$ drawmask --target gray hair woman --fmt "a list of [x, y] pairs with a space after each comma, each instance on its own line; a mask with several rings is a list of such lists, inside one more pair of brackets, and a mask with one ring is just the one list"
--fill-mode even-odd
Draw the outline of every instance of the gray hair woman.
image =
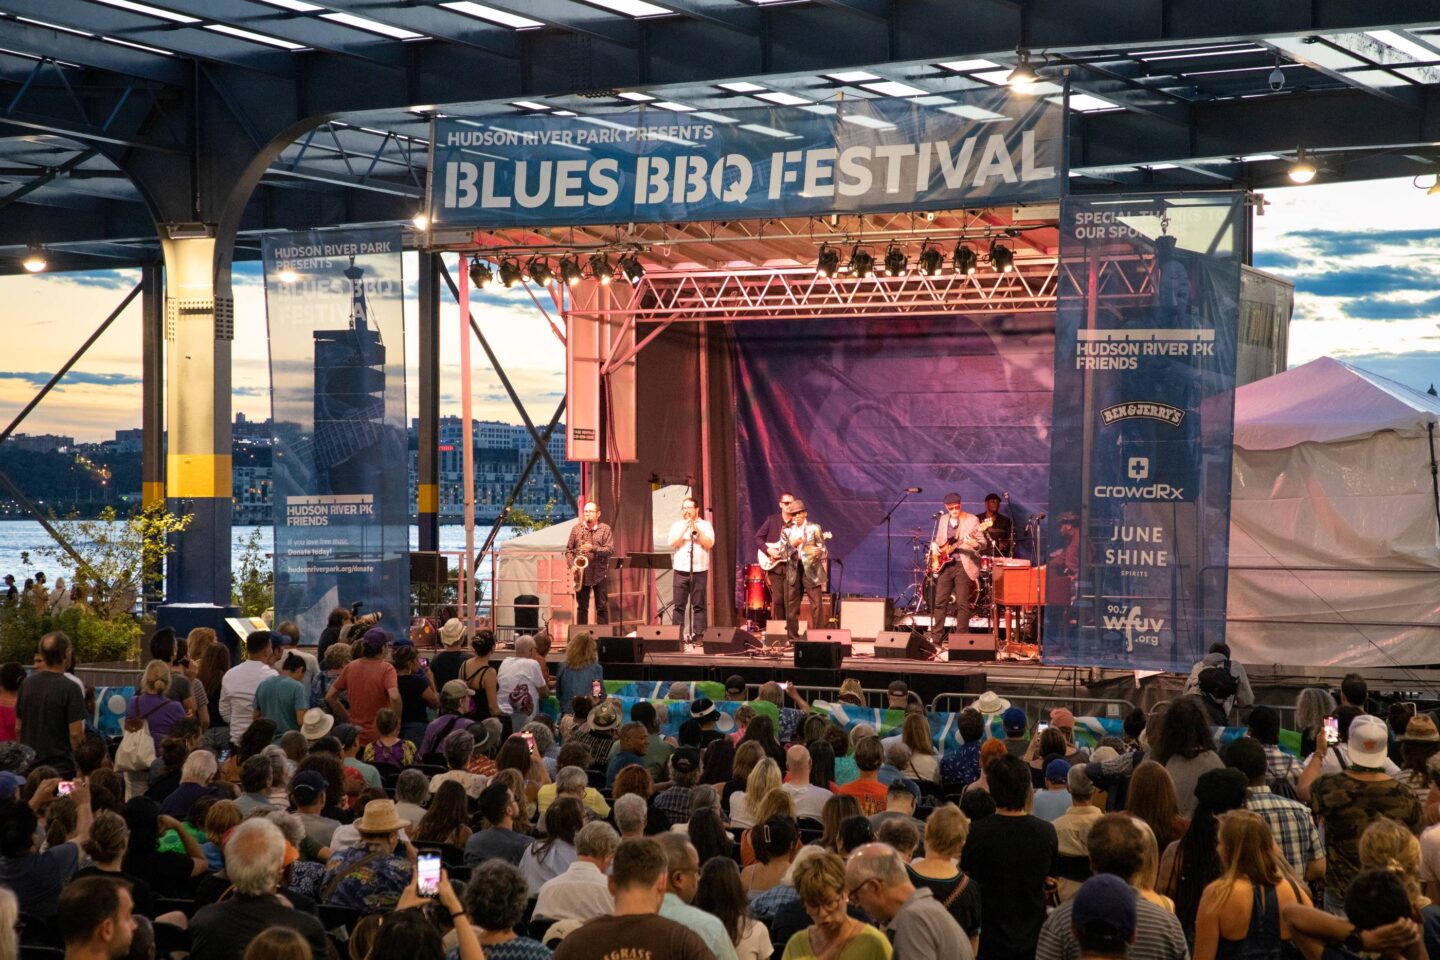
[[1301, 756], [1307, 757], [1315, 750], [1315, 739], [1320, 735], [1324, 719], [1332, 715], [1336, 709], [1336, 703], [1332, 695], [1325, 689], [1316, 687], [1308, 687], [1301, 690], [1296, 699], [1295, 714], [1296, 729], [1301, 733]]
[[463, 906], [470, 921], [480, 928], [479, 939], [486, 949], [501, 944], [514, 944], [503, 949], [507, 956], [541, 956], [549, 953], [538, 941], [516, 935], [514, 928], [523, 917], [529, 895], [526, 879], [518, 868], [505, 861], [490, 859], [475, 867], [463, 895]]

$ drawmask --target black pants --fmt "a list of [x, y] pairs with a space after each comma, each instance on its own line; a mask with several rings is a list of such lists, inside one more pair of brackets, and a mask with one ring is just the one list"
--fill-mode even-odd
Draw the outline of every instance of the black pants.
[[[810, 629], [828, 628], [828, 624], [823, 622], [823, 590], [819, 583], [804, 577], [802, 572], [799, 578], [801, 591], [804, 597], [810, 600], [810, 614], [808, 624]], [[797, 618], [801, 608], [797, 601], [796, 610]]]
[[690, 625], [688, 633], [682, 629], [682, 638], [693, 639], [700, 637], [704, 633], [707, 626], [706, 608], [708, 585], [708, 572], [700, 571], [693, 574], [677, 571], [673, 572], [673, 594], [672, 624], [685, 626], [687, 606], [690, 612]]
[[608, 624], [609, 618], [607, 586], [604, 580], [594, 584], [582, 586], [576, 595], [577, 603], [576, 624], [586, 624], [590, 622], [588, 618], [591, 597], [594, 597], [596, 624]]
[[930, 636], [938, 642], [944, 639], [948, 634], [946, 619], [951, 616], [955, 617], [957, 631], [962, 634], [968, 632], [972, 598], [975, 586], [960, 562], [954, 561], [945, 566], [937, 576], [933, 612], [934, 620]]
[[777, 566], [769, 573], [772, 599], [772, 619], [785, 620], [787, 637], [792, 640], [797, 639], [799, 635], [798, 627], [802, 598], [801, 572], [798, 563], [788, 562]]

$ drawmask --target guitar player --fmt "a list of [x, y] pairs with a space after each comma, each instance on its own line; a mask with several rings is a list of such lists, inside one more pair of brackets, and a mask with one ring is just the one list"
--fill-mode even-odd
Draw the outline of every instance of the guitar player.
[[790, 573], [790, 564], [781, 560], [788, 560], [788, 552], [783, 545], [785, 529], [789, 524], [795, 497], [792, 492], [782, 491], [779, 497], [779, 513], [768, 517], [754, 535], [754, 540], [758, 553], [769, 558], [769, 562], [761, 562], [767, 569], [771, 602], [770, 618], [777, 620], [787, 620], [792, 616], [799, 618], [800, 591], [793, 589], [793, 599], [795, 606], [793, 613], [786, 608], [792, 590], [787, 590], [787, 577]]
[[979, 573], [977, 550], [984, 544], [984, 529], [978, 516], [964, 511], [961, 497], [956, 493], [948, 493], [944, 498], [945, 514], [939, 518], [930, 549], [933, 563], [940, 562], [936, 584], [932, 626], [926, 640], [938, 650], [944, 650], [949, 630], [946, 624], [948, 618], [954, 616], [959, 633], [968, 633], [971, 603]]

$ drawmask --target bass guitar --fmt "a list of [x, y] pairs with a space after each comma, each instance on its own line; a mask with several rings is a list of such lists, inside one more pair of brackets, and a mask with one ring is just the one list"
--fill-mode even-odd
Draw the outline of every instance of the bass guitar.
[[929, 564], [929, 572], [934, 575], [955, 559], [956, 555], [962, 552], [974, 552], [978, 547], [978, 538], [993, 525], [993, 519], [988, 519], [981, 522], [971, 535], [963, 539], [959, 540], [952, 538], [937, 547], [932, 549]]

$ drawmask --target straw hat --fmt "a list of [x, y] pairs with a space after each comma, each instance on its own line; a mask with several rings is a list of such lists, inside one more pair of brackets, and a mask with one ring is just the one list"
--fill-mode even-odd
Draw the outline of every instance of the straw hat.
[[450, 618], [440, 629], [440, 643], [447, 648], [452, 648], [462, 643], [465, 638], [466, 631], [463, 623], [456, 618]]
[[1011, 706], [1010, 702], [1000, 697], [992, 691], [987, 690], [971, 705], [984, 716], [1001, 714]]
[[1403, 742], [1440, 742], [1440, 732], [1433, 719], [1428, 716], [1419, 715], [1411, 718], [1408, 722], [1404, 734], [1396, 739]]
[[621, 723], [621, 713], [618, 703], [612, 700], [604, 700], [594, 706], [588, 716], [588, 725], [591, 730], [598, 731], [610, 731], [618, 728]]
[[335, 722], [335, 718], [321, 707], [312, 707], [306, 711], [301, 729], [302, 733], [308, 741], [313, 742], [329, 734]]
[[410, 821], [398, 817], [394, 800], [384, 799], [375, 799], [366, 804], [364, 814], [354, 825], [361, 834], [377, 834], [394, 832], [411, 825]]

